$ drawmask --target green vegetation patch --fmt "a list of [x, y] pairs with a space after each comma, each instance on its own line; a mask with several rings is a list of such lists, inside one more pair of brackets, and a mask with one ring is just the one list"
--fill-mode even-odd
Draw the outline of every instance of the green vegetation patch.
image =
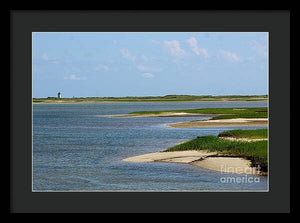
[[267, 128], [263, 128], [265, 129], [246, 130], [239, 130], [241, 129], [226, 131], [219, 133], [218, 137], [227, 137], [240, 138], [257, 139], [264, 139], [268, 138], [268, 132]]
[[175, 146], [168, 148], [165, 152], [173, 151], [196, 150], [205, 150], [213, 152], [217, 152], [224, 155], [231, 155], [245, 158], [250, 160], [253, 167], [257, 167], [258, 165], [261, 167], [261, 171], [267, 172], [268, 164], [268, 140], [262, 141], [249, 142], [239, 141], [232, 141], [224, 139], [219, 138], [215, 136], [203, 136]]
[[212, 108], [198, 109], [180, 110], [176, 110], [156, 111], [147, 111], [133, 112], [129, 114], [159, 114], [172, 112], [181, 113], [192, 113], [207, 114], [218, 115], [212, 118], [213, 119], [224, 119], [245, 118], [268, 118], [268, 108], [266, 107], [261, 107], [257, 108]]

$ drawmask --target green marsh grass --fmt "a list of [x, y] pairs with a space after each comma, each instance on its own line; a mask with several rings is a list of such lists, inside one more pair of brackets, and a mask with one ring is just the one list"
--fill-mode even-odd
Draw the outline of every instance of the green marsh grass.
[[267, 128], [263, 128], [265, 129], [246, 130], [241, 130], [241, 129], [226, 131], [219, 133], [218, 137], [227, 137], [240, 138], [257, 139], [264, 139], [268, 138], [268, 132]]
[[232, 141], [224, 139], [214, 136], [203, 136], [175, 146], [168, 148], [165, 152], [175, 151], [194, 150], [204, 150], [212, 152], [218, 152], [219, 154], [226, 155], [241, 157], [245, 158], [251, 161], [251, 165], [256, 167], [259, 165], [262, 171], [267, 171], [268, 165], [268, 140], [251, 142], [239, 141]]
[[161, 114], [170, 112], [183, 113], [192, 113], [207, 114], [218, 115], [212, 118], [213, 119], [225, 119], [246, 118], [268, 118], [268, 108], [266, 107], [260, 107], [256, 108], [209, 108], [199, 109], [179, 110], [175, 110], [155, 111], [145, 111], [133, 112], [129, 114]]

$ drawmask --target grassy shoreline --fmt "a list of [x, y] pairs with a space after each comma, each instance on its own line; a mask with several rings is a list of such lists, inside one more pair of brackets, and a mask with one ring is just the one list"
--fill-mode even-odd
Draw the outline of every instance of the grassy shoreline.
[[268, 118], [268, 108], [264, 107], [259, 107], [257, 108], [212, 108], [196, 109], [180, 110], [176, 110], [154, 111], [143, 111], [128, 113], [131, 115], [161, 115], [165, 113], [177, 113], [196, 114], [215, 115], [210, 119], [212, 120], [225, 119], [248, 118]]
[[242, 130], [238, 129], [236, 130], [232, 130], [226, 131], [219, 133], [218, 137], [232, 137], [238, 139], [242, 138], [253, 139], [267, 139], [268, 137], [268, 130], [265, 128], [261, 129], [249, 130]]
[[257, 139], [267, 138], [267, 129], [257, 129], [255, 130], [234, 130], [222, 132], [218, 136], [207, 136], [199, 137], [195, 139], [176, 145], [165, 150], [165, 152], [177, 151], [196, 150], [203, 150], [211, 152], [217, 152], [225, 156], [232, 156], [245, 158], [251, 161], [251, 166], [256, 167], [260, 166], [262, 172], [268, 172], [268, 140], [258, 141], [253, 141], [249, 142], [245, 141], [231, 141], [226, 139], [220, 138], [225, 136], [227, 137]]
[[54, 97], [42, 98], [33, 98], [33, 103], [38, 104], [53, 104], [74, 103], [99, 103], [134, 102], [236, 102], [259, 101], [264, 101], [268, 100], [268, 95], [241, 95], [217, 96], [205, 95], [201, 96], [189, 95], [167, 95], [165, 96], [157, 96], [135, 97], [90, 97], [68, 98], [58, 98]]

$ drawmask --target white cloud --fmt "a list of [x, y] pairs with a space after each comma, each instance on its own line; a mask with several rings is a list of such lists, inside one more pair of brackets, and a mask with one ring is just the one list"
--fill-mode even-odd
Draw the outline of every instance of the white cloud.
[[208, 57], [208, 53], [207, 49], [203, 48], [199, 48], [201, 49], [198, 49], [199, 53], [206, 57]]
[[56, 63], [56, 64], [60, 62], [61, 62], [61, 61], [55, 58], [48, 56], [50, 55], [44, 54], [41, 56], [41, 60], [48, 62]]
[[177, 57], [183, 56], [185, 55], [185, 51], [180, 47], [180, 45], [179, 41], [175, 40], [171, 40], [173, 41], [164, 41], [163, 44], [169, 51], [172, 56], [179, 56]]
[[201, 55], [201, 54], [205, 57], [209, 56], [208, 55], [208, 54], [207, 50], [203, 48], [199, 48], [198, 45], [197, 39], [193, 37], [190, 38], [186, 40], [189, 45], [194, 53], [197, 55]]
[[66, 80], [85, 80], [88, 78], [84, 77], [79, 77], [74, 74], [70, 75], [66, 77], [63, 78]]
[[44, 54], [40, 57], [45, 61], [49, 61], [50, 58], [49, 57], [47, 54]]
[[249, 42], [251, 48], [258, 53], [264, 56], [267, 56], [268, 54], [267, 49], [267, 45], [259, 42], [255, 40]]
[[151, 43], [156, 44], [160, 44], [161, 42], [157, 40], [151, 40]]
[[150, 73], [145, 73], [144, 72], [143, 77], [148, 79], [156, 77], [152, 74]]
[[241, 61], [241, 58], [235, 53], [229, 51], [221, 50], [220, 51], [221, 55], [227, 60], [231, 62], [237, 62]]
[[106, 71], [110, 70], [109, 69], [109, 67], [105, 65], [103, 65], [103, 69]]
[[149, 61], [149, 58], [147, 56], [143, 55], [142, 54], [141, 59], [145, 61]]
[[137, 67], [138, 70], [143, 71], [159, 71], [162, 69], [158, 68], [145, 66], [143, 64], [139, 64]]
[[120, 51], [123, 57], [132, 61], [135, 61], [136, 57], [137, 56], [132, 55], [129, 51], [129, 50], [125, 48], [121, 48], [123, 49], [120, 49]]
[[105, 65], [99, 64], [95, 67], [94, 66], [94, 71], [108, 71], [109, 69], [109, 67]]

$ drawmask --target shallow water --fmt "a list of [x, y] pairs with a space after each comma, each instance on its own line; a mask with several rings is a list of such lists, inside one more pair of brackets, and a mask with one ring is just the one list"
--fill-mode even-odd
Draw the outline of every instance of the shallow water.
[[232, 129], [252, 129], [258, 127], [186, 128], [168, 128], [166, 124], [194, 120], [206, 119], [208, 117], [164, 117], [142, 118], [116, 118], [100, 117], [97, 115], [125, 114], [136, 111], [183, 109], [224, 107], [267, 107], [267, 102], [211, 102], [174, 103], [168, 102], [166, 103], [113, 103], [91, 104], [60, 104], [54, 105], [37, 104], [33, 105], [33, 191], [40, 191], [124, 191], [211, 191], [228, 190], [232, 191], [247, 190], [267, 190], [267, 177], [259, 177], [256, 182], [237, 183], [232, 181], [224, 183], [224, 177], [245, 178], [249, 176], [235, 174], [225, 175], [219, 172], [212, 171], [186, 164], [164, 163], [131, 163], [123, 162], [122, 159], [132, 156], [152, 152], [161, 151], [182, 141], [192, 139], [198, 136], [215, 135], [222, 131]]

